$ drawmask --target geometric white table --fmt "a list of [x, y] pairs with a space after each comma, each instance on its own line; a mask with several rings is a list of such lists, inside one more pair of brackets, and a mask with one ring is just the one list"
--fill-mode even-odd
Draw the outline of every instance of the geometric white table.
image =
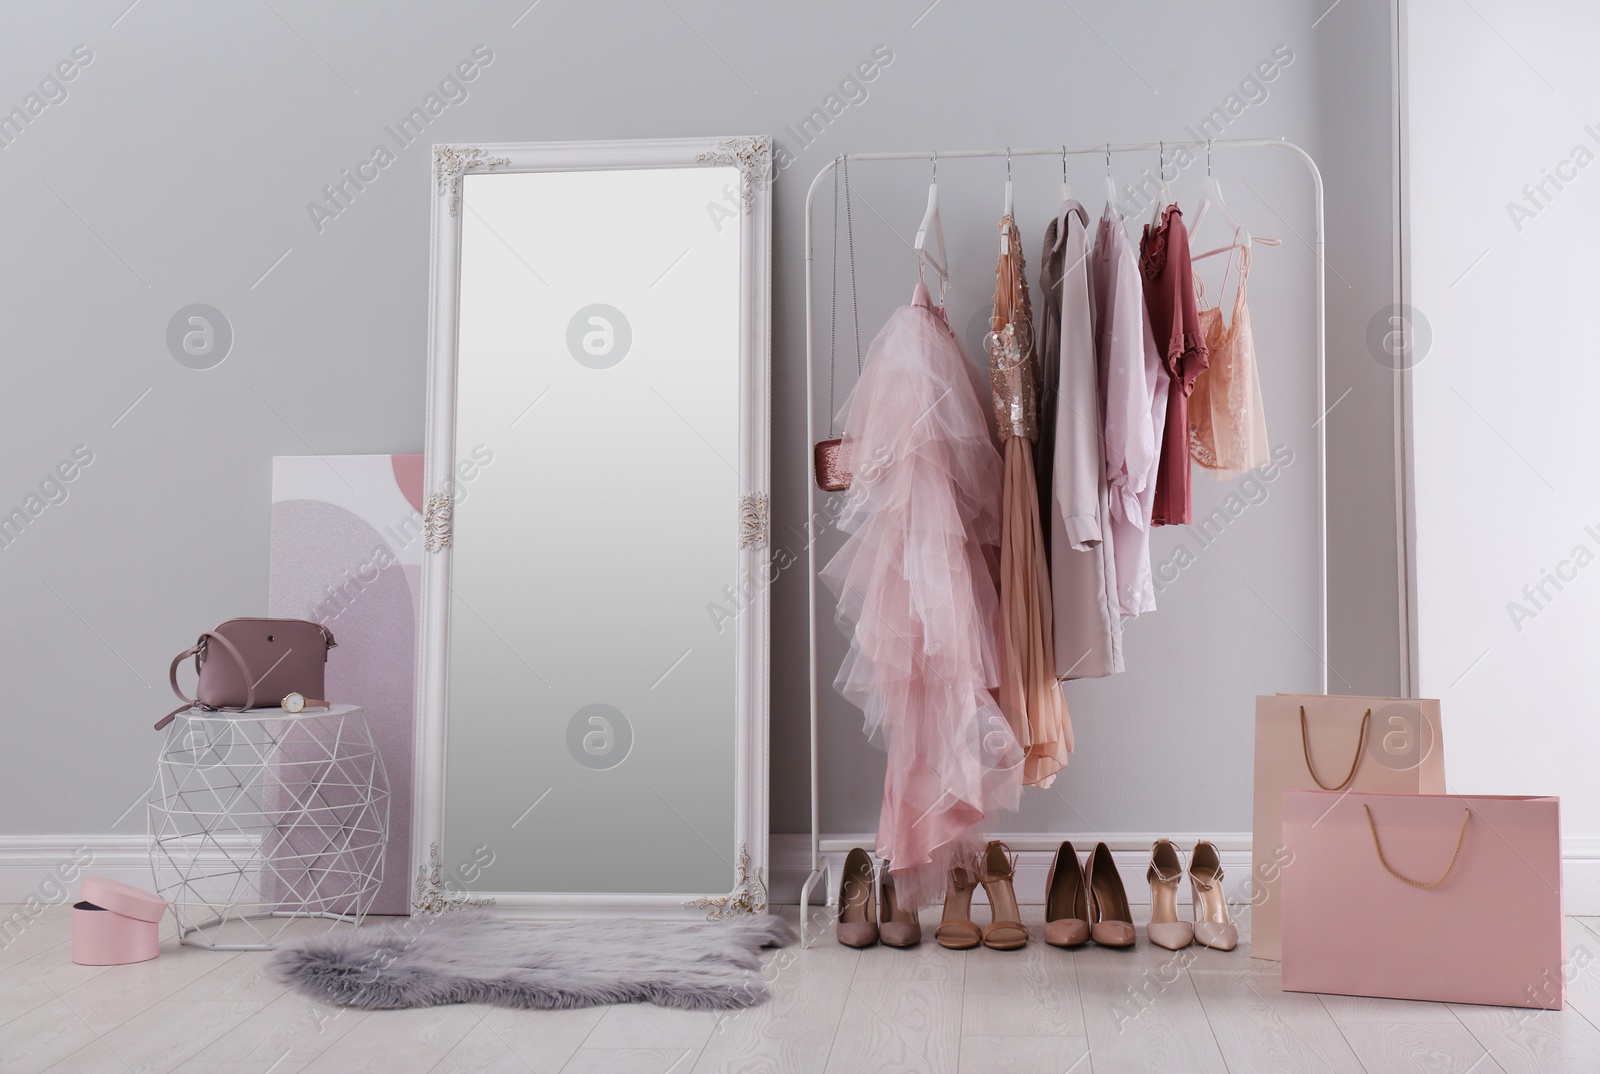
[[279, 708], [223, 713], [191, 708], [177, 714], [167, 730], [147, 805], [150, 859], [157, 893], [169, 901], [183, 942], [220, 950], [271, 950], [281, 932], [295, 919], [327, 919], [330, 931], [344, 921], [359, 926], [382, 882], [390, 795], [382, 758], [359, 706], [336, 705], [290, 714]]

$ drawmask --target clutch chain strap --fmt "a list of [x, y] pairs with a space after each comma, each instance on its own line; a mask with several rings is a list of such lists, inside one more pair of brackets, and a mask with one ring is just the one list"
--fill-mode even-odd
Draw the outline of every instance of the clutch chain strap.
[[847, 244], [858, 381], [862, 371], [860, 343], [859, 312], [853, 239], [853, 217], [850, 199], [848, 173], [848, 154], [839, 157], [839, 167], [834, 170], [833, 235], [831, 266], [832, 270], [830, 308], [829, 437], [834, 437], [836, 416], [835, 389], [837, 332], [838, 248], [838, 223], [840, 196], [840, 174], [843, 173], [844, 199], [847, 233]]

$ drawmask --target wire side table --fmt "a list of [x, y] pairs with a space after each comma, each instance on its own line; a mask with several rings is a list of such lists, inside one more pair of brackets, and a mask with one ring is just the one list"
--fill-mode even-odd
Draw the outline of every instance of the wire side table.
[[348, 704], [290, 714], [278, 707], [228, 714], [192, 708], [178, 714], [168, 727], [147, 804], [149, 852], [156, 890], [171, 906], [181, 942], [218, 950], [272, 950], [283, 931], [296, 919], [325, 919], [330, 930], [342, 923], [358, 926], [370, 907], [383, 879], [390, 793], [382, 758], [360, 707]]

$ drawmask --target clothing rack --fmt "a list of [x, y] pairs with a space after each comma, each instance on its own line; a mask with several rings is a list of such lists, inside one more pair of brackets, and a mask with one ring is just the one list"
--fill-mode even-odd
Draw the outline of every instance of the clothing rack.
[[[805, 937], [811, 892], [826, 873], [822, 852], [848, 850], [853, 844], [846, 840], [822, 841], [820, 833], [818, 747], [817, 565], [815, 559], [816, 534], [810, 532], [816, 518], [817, 489], [811, 471], [813, 446], [817, 441], [814, 371], [814, 319], [812, 282], [814, 198], [823, 181], [845, 158], [852, 162], [923, 160], [942, 160], [1160, 152], [1165, 166], [1165, 151], [1178, 148], [1203, 151], [1273, 148], [1290, 152], [1302, 162], [1312, 178], [1315, 205], [1316, 341], [1316, 399], [1317, 489], [1320, 529], [1318, 545], [1320, 682], [1323, 694], [1328, 691], [1328, 588], [1326, 460], [1326, 332], [1326, 269], [1324, 257], [1324, 189], [1321, 174], [1312, 156], [1297, 144], [1281, 139], [1226, 139], [971, 150], [859, 153], [832, 160], [818, 172], [807, 192], [804, 229], [806, 332], [806, 442], [801, 455], [807, 466], [805, 485], [807, 492], [808, 677], [810, 776], [810, 872], [801, 891], [802, 945], [810, 943]], [[1007, 843], [1016, 850], [1055, 850], [1058, 840], [1042, 838], [1008, 838]]]

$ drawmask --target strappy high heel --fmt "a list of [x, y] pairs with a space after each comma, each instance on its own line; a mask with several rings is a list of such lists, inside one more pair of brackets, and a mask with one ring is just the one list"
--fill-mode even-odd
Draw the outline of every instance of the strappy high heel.
[[1087, 887], [1082, 866], [1071, 842], [1062, 842], [1047, 875], [1044, 938], [1047, 944], [1067, 948], [1076, 947], [1088, 942], [1090, 933]]
[[1025, 946], [1028, 939], [1014, 891], [1014, 867], [1008, 847], [1000, 841], [990, 841], [985, 848], [984, 861], [984, 874], [981, 881], [990, 905], [992, 922], [982, 933], [983, 945], [995, 950], [1016, 950]]
[[1176, 910], [1177, 889], [1185, 871], [1176, 847], [1170, 840], [1162, 838], [1153, 844], [1146, 877], [1151, 889], [1151, 916], [1146, 935], [1152, 944], [1170, 950], [1180, 950], [1190, 945], [1194, 938], [1194, 924], [1179, 919]]
[[879, 904], [879, 939], [885, 945], [900, 948], [905, 948], [920, 945], [922, 937], [921, 923], [915, 909], [901, 907], [898, 903], [894, 879], [890, 871], [890, 863], [886, 861], [880, 875]]
[[1218, 852], [1210, 840], [1197, 843], [1191, 855], [1189, 871], [1194, 909], [1193, 939], [1204, 946], [1223, 951], [1233, 951], [1238, 945], [1238, 928], [1230, 919], [1222, 883], [1223, 873]]
[[1113, 947], [1132, 947], [1137, 939], [1124, 887], [1108, 846], [1100, 841], [1091, 851], [1086, 869], [1089, 890], [1090, 936], [1097, 944]]
[[859, 948], [874, 945], [879, 939], [873, 862], [870, 854], [864, 848], [851, 849], [845, 860], [837, 908], [836, 939], [843, 945]]
[[971, 898], [977, 882], [970, 872], [961, 866], [951, 868], [940, 923], [935, 932], [936, 941], [944, 948], [955, 950], [971, 949], [979, 945], [983, 938], [982, 930], [971, 919]]

